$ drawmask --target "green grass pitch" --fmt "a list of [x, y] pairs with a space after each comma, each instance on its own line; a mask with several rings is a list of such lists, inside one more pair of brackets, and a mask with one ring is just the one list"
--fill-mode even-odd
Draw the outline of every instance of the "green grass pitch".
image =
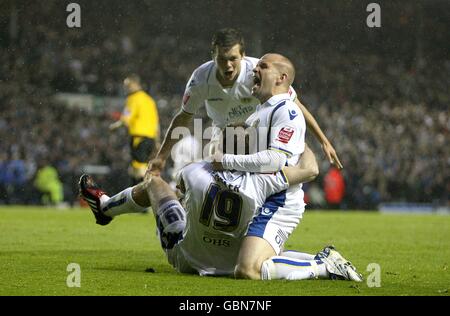
[[[319, 295], [449, 295], [450, 277], [448, 266], [450, 262], [450, 217], [435, 215], [385, 215], [372, 212], [319, 212], [307, 211], [300, 225], [287, 242], [287, 249], [294, 249], [312, 253], [331, 243], [363, 273], [366, 278], [371, 274], [366, 269], [371, 262], [380, 265], [380, 287], [370, 287], [365, 283], [324, 280], [294, 281], [253, 281], [177, 274], [166, 261], [155, 234], [155, 222], [151, 215], [126, 215], [116, 219], [108, 226], [102, 227], [94, 224], [93, 216], [88, 209], [60, 210], [48, 208], [0, 207], [0, 295], [128, 295], [247, 296], [282, 295], [286, 296]], [[67, 267], [69, 263], [78, 263], [81, 269], [81, 286], [69, 288], [65, 282], [69, 274]], [[144, 272], [148, 268], [154, 268], [154, 273]]]

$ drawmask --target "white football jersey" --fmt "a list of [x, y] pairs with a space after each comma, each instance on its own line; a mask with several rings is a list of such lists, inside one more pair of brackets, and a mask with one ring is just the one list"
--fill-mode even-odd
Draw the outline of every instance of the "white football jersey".
[[[217, 127], [221, 129], [232, 123], [244, 123], [249, 116], [256, 111], [256, 106], [261, 102], [250, 93], [254, 84], [253, 79], [253, 70], [260, 59], [245, 56], [241, 62], [241, 69], [237, 79], [232, 87], [228, 89], [223, 88], [216, 77], [217, 68], [214, 62], [210, 61], [202, 65], [195, 70], [187, 84], [183, 99], [182, 109], [186, 112], [193, 114], [197, 113], [198, 109], [204, 104], [208, 115], [212, 120], [213, 127]], [[297, 95], [292, 86], [289, 91], [291, 100], [295, 100]]]
[[[268, 149], [284, 152], [288, 156], [287, 165], [294, 166], [298, 164], [301, 155], [304, 151], [305, 147], [305, 142], [306, 124], [303, 114], [295, 103], [291, 101], [289, 94], [280, 94], [272, 97], [263, 104], [258, 106], [257, 111], [247, 119], [246, 124], [256, 128], [257, 140], [249, 142], [250, 146], [250, 154]], [[284, 207], [293, 212], [304, 213], [304, 193], [302, 190], [302, 184], [290, 186], [286, 193], [286, 199]]]
[[249, 152], [253, 153], [269, 149], [280, 151], [286, 154], [288, 158], [287, 162], [289, 166], [293, 166], [297, 164], [301, 155], [304, 151], [305, 145], [306, 124], [303, 114], [295, 103], [290, 100], [290, 95], [286, 93], [273, 96], [263, 104], [258, 105], [256, 112], [251, 115], [246, 121], [247, 126], [253, 127], [258, 137], [249, 143], [251, 147]]
[[202, 275], [229, 275], [233, 273], [240, 247], [249, 225], [258, 208], [264, 204], [266, 198], [278, 192], [286, 190], [288, 186], [287, 180], [281, 172], [274, 174], [253, 174], [227, 171], [219, 172], [212, 172], [210, 164], [204, 162], [189, 164], [181, 171], [186, 190], [184, 204], [186, 212], [186, 227], [183, 234], [183, 238], [178, 245], [188, 263]]

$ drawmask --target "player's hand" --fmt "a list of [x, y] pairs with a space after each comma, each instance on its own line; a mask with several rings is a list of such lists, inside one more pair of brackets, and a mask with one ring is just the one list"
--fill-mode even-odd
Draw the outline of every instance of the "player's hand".
[[163, 159], [155, 158], [149, 162], [146, 173], [146, 177], [148, 177], [150, 174], [160, 176], [162, 170], [164, 169], [165, 165], [165, 161], [161, 160]]
[[334, 164], [338, 169], [343, 169], [343, 166], [338, 157], [336, 152], [334, 148], [331, 144], [330, 142], [326, 142], [322, 144], [322, 148], [330, 164]]

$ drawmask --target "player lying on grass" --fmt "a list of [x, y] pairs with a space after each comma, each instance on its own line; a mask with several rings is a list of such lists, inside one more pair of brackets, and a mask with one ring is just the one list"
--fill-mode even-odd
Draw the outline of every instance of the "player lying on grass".
[[[84, 174], [80, 180], [80, 192], [89, 204], [97, 219], [97, 223], [106, 225], [116, 216], [126, 213], [139, 212], [151, 206], [156, 219], [158, 234], [169, 263], [178, 271], [184, 273], [197, 273], [201, 275], [234, 275], [240, 249], [249, 226], [264, 230], [266, 226], [260, 221], [255, 223], [255, 218], [271, 207], [272, 200], [268, 197], [287, 189], [290, 183], [293, 185], [313, 179], [318, 173], [317, 163], [312, 152], [306, 148], [301, 165], [293, 167], [284, 167], [283, 171], [272, 174], [255, 174], [233, 171], [213, 171], [211, 164], [204, 162], [190, 164], [181, 170], [179, 187], [185, 196], [182, 206], [168, 184], [158, 176], [151, 176], [142, 183], [136, 186], [134, 190], [142, 190], [148, 193], [150, 201], [145, 207], [136, 204], [143, 201], [133, 201], [135, 208], [121, 208], [119, 204], [132, 201], [131, 189], [110, 198], [96, 185], [90, 176]], [[324, 278], [343, 279], [360, 281], [361, 278], [353, 266], [331, 247], [327, 247], [315, 256], [296, 252], [282, 252], [264, 262], [260, 269], [260, 279], [288, 279], [297, 280], [301, 279]]]
[[[211, 118], [214, 129], [211, 141], [214, 145], [219, 139], [219, 131], [231, 124], [242, 124], [255, 110], [260, 101], [252, 95], [253, 79], [252, 71], [258, 62], [257, 58], [245, 56], [245, 44], [242, 34], [237, 30], [228, 28], [220, 30], [213, 36], [211, 48], [212, 60], [202, 65], [195, 70], [187, 84], [183, 99], [182, 107], [172, 120], [157, 156], [149, 165], [149, 169], [156, 171], [163, 170], [172, 148], [178, 139], [172, 137], [172, 132], [178, 127], [187, 127], [192, 121], [194, 115], [204, 103], [207, 114]], [[294, 90], [291, 86], [288, 91], [289, 97], [298, 106], [297, 113], [300, 109], [306, 120], [307, 125], [320, 143], [330, 163], [334, 163], [339, 168], [343, 168], [341, 164], [335, 150], [311, 114], [299, 100]]]

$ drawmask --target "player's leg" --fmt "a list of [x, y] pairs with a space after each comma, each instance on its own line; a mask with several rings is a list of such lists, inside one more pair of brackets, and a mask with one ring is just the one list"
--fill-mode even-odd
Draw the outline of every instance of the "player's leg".
[[285, 250], [287, 251], [283, 251], [280, 255], [286, 257], [299, 260], [314, 260], [316, 256], [316, 255], [305, 253], [293, 250]]
[[177, 199], [176, 195], [170, 187], [170, 185], [158, 176], [153, 176], [151, 180], [146, 183], [146, 187], [152, 206], [153, 212], [155, 216], [157, 227], [157, 231], [161, 245], [167, 256], [169, 263], [178, 271], [182, 273], [199, 273], [190, 266], [178, 244], [182, 241], [184, 230], [186, 226], [186, 212], [180, 203]]
[[323, 278], [328, 278], [328, 273], [324, 264], [319, 260], [303, 260], [282, 256], [278, 256], [271, 244], [266, 240], [262, 238], [254, 236], [246, 236], [243, 242], [239, 253], [238, 260], [235, 271], [235, 277], [238, 278], [255, 279], [253, 280], [261, 279], [265, 280], [272, 279], [286, 279], [290, 280], [311, 279], [320, 277]]
[[269, 198], [253, 219], [250, 225], [246, 236], [241, 247], [235, 272], [235, 276], [239, 278], [260, 279], [270, 279], [274, 278], [293, 279], [294, 274], [296, 279], [305, 279], [321, 277], [327, 277], [326, 270], [321, 262], [316, 262], [311, 255], [301, 253], [283, 252], [283, 246], [288, 237], [297, 226], [301, 217], [301, 213], [281, 206], [279, 202], [283, 200], [282, 192]]
[[261, 279], [266, 280], [280, 279], [293, 280], [318, 279], [316, 278], [329, 279], [329, 274], [325, 264], [320, 260], [304, 260], [281, 256], [273, 256], [262, 263], [261, 270]]
[[265, 240], [262, 238], [254, 236], [246, 236], [243, 241], [239, 253], [237, 263], [235, 269], [235, 277], [241, 279], [251, 279], [256, 280], [261, 279], [261, 269], [263, 262], [272, 257], [276, 255], [276, 253], [272, 246]]
[[319, 278], [327, 278], [337, 280], [348, 280], [360, 282], [363, 280], [362, 275], [357, 272], [355, 267], [338, 252], [337, 252], [333, 246], [327, 246], [315, 256], [315, 260], [303, 260], [282, 256], [274, 256], [263, 262], [261, 269], [261, 278], [266, 280], [275, 279], [300, 280]]
[[147, 194], [146, 188], [146, 184], [142, 182], [134, 186], [127, 188], [108, 199], [104, 199], [104, 200], [101, 204], [102, 212], [107, 216], [113, 218], [119, 215], [131, 213], [141, 213], [146, 212], [151, 205], [150, 201]]
[[140, 213], [145, 212], [150, 205], [150, 201], [148, 197], [147, 188], [145, 183], [140, 184], [126, 189], [111, 197], [108, 196], [95, 182], [91, 176], [87, 175], [82, 175], [79, 182], [79, 188], [81, 196], [84, 198], [89, 205], [96, 219], [97, 224], [102, 225], [107, 225], [116, 216], [128, 213]]

